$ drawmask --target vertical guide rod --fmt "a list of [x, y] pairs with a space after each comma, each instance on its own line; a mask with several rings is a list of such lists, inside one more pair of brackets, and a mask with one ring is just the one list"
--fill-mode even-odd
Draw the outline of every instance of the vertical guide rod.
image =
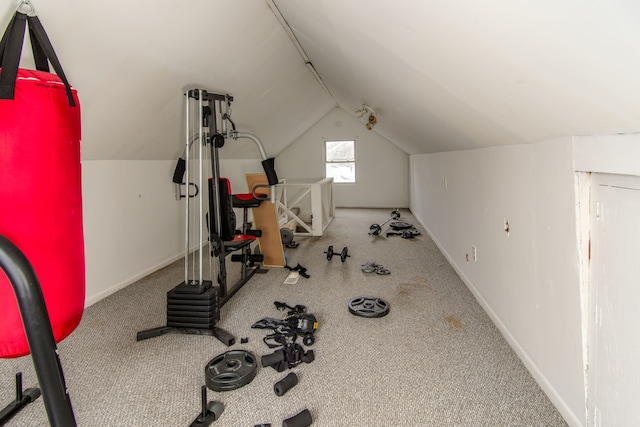
[[[199, 149], [198, 153], [199, 185], [202, 192], [205, 188], [204, 184], [203, 165], [203, 146], [206, 142], [206, 139], [204, 135], [203, 110], [203, 95], [201, 92], [198, 97], [199, 127]], [[202, 285], [203, 281], [203, 194], [200, 194], [199, 201], [198, 230], [198, 236], [199, 240], [198, 245], [199, 259], [198, 257], [199, 266], [198, 285]]]
[[186, 103], [186, 134], [185, 145], [186, 143], [185, 152], [185, 167], [186, 171], [185, 180], [185, 244], [184, 271], [184, 281], [185, 285], [189, 284], [188, 280], [189, 262], [189, 223], [190, 217], [189, 206], [190, 200], [189, 202], [190, 168], [190, 137], [189, 133], [190, 127], [189, 125], [190, 121], [190, 111], [189, 96], [187, 92], [185, 97]]

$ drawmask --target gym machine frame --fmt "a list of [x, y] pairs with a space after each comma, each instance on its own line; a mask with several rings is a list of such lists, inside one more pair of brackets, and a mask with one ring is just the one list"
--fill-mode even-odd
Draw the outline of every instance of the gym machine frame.
[[[231, 117], [230, 107], [233, 97], [214, 93], [199, 89], [193, 89], [186, 92], [186, 138], [184, 155], [178, 162], [173, 180], [177, 185], [185, 187], [184, 195], [179, 196], [185, 200], [185, 236], [184, 281], [167, 293], [167, 325], [139, 332], [136, 337], [138, 341], [170, 333], [181, 333], [214, 336], [229, 347], [235, 343], [234, 336], [214, 325], [220, 317], [220, 309], [256, 272], [267, 272], [255, 264], [257, 255], [251, 255], [251, 244], [255, 239], [255, 235], [248, 235], [247, 216], [248, 207], [244, 207], [243, 221], [241, 234], [223, 239], [225, 220], [222, 216], [223, 210], [233, 209], [229, 200], [221, 200], [221, 191], [227, 197], [221, 184], [219, 160], [218, 150], [224, 146], [226, 139], [249, 138], [258, 146], [272, 195], [278, 180], [274, 167], [274, 158], [268, 158], [260, 140], [252, 134], [237, 132]], [[203, 225], [206, 220], [209, 236], [208, 241], [210, 255], [218, 260], [217, 286], [210, 280], [205, 280], [203, 274], [205, 243]], [[241, 278], [232, 286], [228, 288], [226, 260], [227, 255], [237, 250], [241, 250], [241, 255], [232, 256], [232, 260], [241, 262]], [[205, 187], [204, 166], [204, 152], [207, 146], [210, 150], [211, 176], [209, 183], [209, 217], [204, 214], [203, 191]], [[197, 235], [198, 241], [195, 249], [191, 247], [190, 200], [198, 195]], [[197, 185], [193, 184], [190, 169], [191, 146], [197, 141]], [[197, 258], [197, 276], [189, 278], [190, 267], [189, 263], [191, 250]], [[197, 104], [197, 133], [191, 129], [193, 102]], [[253, 195], [257, 204], [263, 201], [257, 198], [253, 188]], [[190, 194], [191, 186], [195, 187], [194, 194]], [[228, 122], [232, 128], [228, 130]], [[191, 263], [196, 264], [195, 258]]]
[[[4, 271], [14, 290], [21, 316], [49, 421], [52, 427], [67, 427], [76, 426], [76, 421], [64, 377], [55, 340], [40, 283], [32, 266], [24, 254], [19, 248], [5, 237], [0, 234], [0, 269]], [[23, 399], [16, 399], [13, 404], [3, 410], [2, 424], [10, 419], [23, 405]]]

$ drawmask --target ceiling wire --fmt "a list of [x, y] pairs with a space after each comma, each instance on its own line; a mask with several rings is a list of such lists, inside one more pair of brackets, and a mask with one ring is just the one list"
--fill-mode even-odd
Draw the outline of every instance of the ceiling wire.
[[321, 77], [313, 65], [291, 28], [273, 0], [266, 0], [267, 3], [275, 17], [276, 17], [300, 54], [306, 65], [324, 90], [338, 107], [338, 104]]

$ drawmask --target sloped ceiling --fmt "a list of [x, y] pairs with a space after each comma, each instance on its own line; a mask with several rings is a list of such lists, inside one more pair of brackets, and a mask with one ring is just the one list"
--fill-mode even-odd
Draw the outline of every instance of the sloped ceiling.
[[640, 2], [632, 0], [537, 0], [533, 1], [485, 0], [396, 0], [274, 0], [340, 106], [352, 113], [366, 103], [375, 109], [379, 117], [375, 129], [409, 153], [419, 153], [465, 149], [493, 145], [532, 142], [559, 136], [638, 132], [640, 128]]
[[[241, 131], [258, 135], [270, 156], [275, 156], [337, 105], [353, 115], [365, 102], [378, 112], [376, 131], [410, 154], [539, 141], [557, 136], [639, 132], [640, 128], [640, 24], [640, 2], [633, 0], [482, 0], [273, 0], [332, 94], [328, 96], [315, 79], [265, 0], [128, 0], [32, 0], [72, 84], [78, 89], [83, 112], [83, 159], [173, 160], [182, 152], [184, 141], [184, 89], [198, 87], [234, 96], [233, 118]], [[224, 158], [256, 158], [259, 154], [249, 139], [229, 142], [221, 152]], [[0, 26], [8, 22], [19, 0], [0, 2]], [[27, 42], [22, 67], [33, 69]]]
[[[264, 143], [268, 156], [276, 155], [336, 105], [313, 77], [290, 40], [264, 0], [235, 1], [231, 0], [33, 0], [32, 3], [54, 46], [69, 80], [78, 91], [82, 107], [83, 140], [82, 159], [116, 159], [135, 160], [176, 159], [184, 149], [184, 89], [196, 87], [233, 96], [232, 117], [239, 130], [257, 135]], [[229, 141], [221, 152], [222, 157], [259, 158], [259, 153], [252, 140]], [[0, 3], [0, 25], [5, 27], [19, 2], [13, 0]], [[21, 67], [34, 68], [27, 40]]]

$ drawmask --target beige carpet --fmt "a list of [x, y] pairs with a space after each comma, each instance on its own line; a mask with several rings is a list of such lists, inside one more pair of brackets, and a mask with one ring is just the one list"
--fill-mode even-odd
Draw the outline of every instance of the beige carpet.
[[[222, 309], [222, 318], [218, 325], [238, 337], [233, 349], [246, 349], [258, 357], [273, 352], [261, 341], [266, 332], [249, 327], [260, 318], [281, 316], [273, 304], [274, 300], [304, 305], [320, 320], [314, 348], [316, 360], [294, 368], [300, 383], [280, 398], [273, 391], [273, 384], [288, 373], [260, 367], [252, 383], [230, 392], [209, 392], [209, 399], [222, 401], [226, 409], [214, 426], [250, 427], [263, 422], [281, 426], [283, 420], [308, 407], [317, 426], [560, 426], [567, 425], [474, 298], [409, 211], [402, 210], [402, 220], [416, 225], [424, 234], [414, 239], [368, 235], [369, 224], [382, 222], [391, 211], [379, 209], [338, 209], [323, 238], [297, 238], [300, 247], [286, 250], [289, 264], [307, 267], [310, 279], [300, 278], [296, 285], [282, 285], [289, 271], [272, 267], [267, 274], [254, 276]], [[79, 426], [188, 426], [200, 411], [200, 388], [204, 383], [204, 367], [209, 360], [229, 349], [212, 337], [174, 334], [137, 342], [135, 332], [164, 325], [166, 292], [183, 280], [183, 261], [178, 261], [88, 308], [78, 329], [58, 347]], [[23, 370], [25, 388], [37, 383], [30, 357], [0, 361], [0, 407], [14, 399], [14, 372]], [[391, 306], [389, 315], [379, 318], [361, 318], [348, 313], [347, 302], [358, 296], [379, 296]], [[42, 426], [48, 424], [41, 398], [17, 415], [8, 426]], [[372, 260], [392, 271], [388, 276], [363, 273], [361, 263]], [[329, 262], [323, 252], [331, 243], [338, 252], [346, 245], [351, 256], [342, 264], [338, 255]], [[248, 344], [240, 344], [240, 337], [249, 337]], [[240, 266], [229, 262], [230, 270], [237, 270]]]

